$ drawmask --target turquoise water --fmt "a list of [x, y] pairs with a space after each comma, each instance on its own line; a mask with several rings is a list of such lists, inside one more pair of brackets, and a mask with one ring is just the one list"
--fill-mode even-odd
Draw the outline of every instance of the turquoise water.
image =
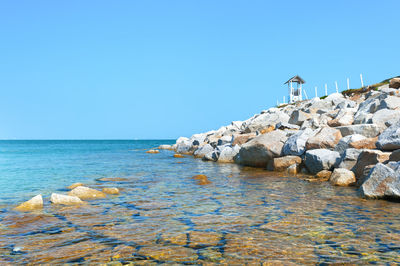
[[[281, 265], [306, 264], [312, 265], [333, 263], [346, 264], [379, 264], [400, 263], [400, 203], [377, 200], [367, 200], [360, 198], [355, 188], [332, 187], [328, 182], [311, 182], [300, 176], [288, 176], [259, 169], [243, 168], [233, 164], [219, 164], [195, 159], [189, 156], [174, 159], [172, 151], [162, 151], [158, 154], [147, 154], [146, 150], [174, 141], [0, 141], [0, 184], [2, 189], [0, 195], [0, 264], [38, 264], [43, 263], [58, 264], [105, 263], [109, 262], [130, 263], [134, 265], [185, 264], [261, 265], [265, 262]], [[89, 201], [83, 206], [62, 206], [49, 204], [50, 192], [67, 193], [66, 187], [75, 182], [80, 182], [99, 190], [106, 187], [118, 187], [121, 191], [120, 195]], [[11, 209], [18, 204], [39, 193], [44, 196], [45, 205], [43, 210], [30, 213], [20, 213]], [[192, 177], [199, 174], [208, 175], [208, 182], [202, 183]], [[105, 181], [100, 178], [112, 178]]]
[[167, 140], [34, 140], [20, 141], [0, 141], [0, 186], [3, 190], [0, 194], [0, 204], [12, 204], [39, 194], [47, 195], [64, 187], [68, 184], [76, 182], [92, 182], [95, 178], [141, 174], [147, 171], [154, 171], [156, 165], [149, 160], [154, 158], [142, 151], [147, 149], [157, 147], [161, 144], [171, 144], [175, 141]]

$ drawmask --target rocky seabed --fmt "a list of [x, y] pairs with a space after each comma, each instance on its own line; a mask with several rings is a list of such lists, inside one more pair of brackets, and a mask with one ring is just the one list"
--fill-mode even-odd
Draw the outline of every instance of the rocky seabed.
[[226, 163], [234, 163], [246, 166], [258, 167], [273, 171], [286, 172], [291, 175], [306, 174], [317, 180], [327, 181], [336, 186], [355, 186], [359, 188], [362, 197], [400, 200], [400, 129], [400, 78], [393, 78], [390, 82], [375, 89], [349, 95], [334, 93], [323, 99], [317, 98], [266, 110], [244, 121], [233, 121], [230, 125], [208, 132], [195, 134], [189, 138], [179, 137], [174, 145], [163, 145], [158, 148], [176, 150], [177, 156], [185, 153], [204, 160]]

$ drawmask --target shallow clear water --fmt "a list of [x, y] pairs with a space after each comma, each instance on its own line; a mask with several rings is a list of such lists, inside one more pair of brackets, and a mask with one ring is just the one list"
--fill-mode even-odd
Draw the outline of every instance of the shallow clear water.
[[[144, 151], [169, 141], [1, 141], [0, 146], [0, 184], [2, 188], [0, 219], [0, 263], [95, 263], [117, 261], [123, 263], [143, 264], [174, 263], [197, 264], [218, 263], [234, 265], [247, 263], [256, 264], [271, 262], [290, 264], [352, 263], [356, 264], [400, 262], [400, 218], [399, 203], [361, 199], [354, 188], [344, 188], [332, 187], [328, 182], [310, 182], [298, 177], [289, 177], [257, 169], [243, 168], [236, 165], [205, 162], [190, 157], [174, 158], [172, 151], [162, 151], [158, 154], [149, 154]], [[53, 206], [47, 202], [51, 192], [66, 193], [66, 187], [75, 182], [81, 182], [93, 188], [116, 187], [122, 190], [120, 196], [109, 196], [105, 199], [89, 201], [87, 205], [79, 207]], [[31, 213], [18, 213], [11, 209], [18, 203], [39, 193], [44, 196], [45, 206], [43, 211]], [[202, 186], [193, 176], [199, 174], [206, 174], [210, 183]], [[121, 178], [109, 181], [99, 181], [102, 177]]]

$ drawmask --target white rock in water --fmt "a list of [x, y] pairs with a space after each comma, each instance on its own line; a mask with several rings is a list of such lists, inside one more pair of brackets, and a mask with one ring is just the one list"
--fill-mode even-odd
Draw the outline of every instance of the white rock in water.
[[105, 193], [102, 192], [94, 189], [82, 186], [79, 186], [75, 188], [68, 193], [69, 196], [75, 196], [81, 199], [82, 200], [88, 199], [92, 199], [105, 198], [106, 197]]
[[72, 196], [55, 193], [52, 193], [51, 196], [50, 201], [54, 204], [70, 205], [74, 205], [83, 203], [83, 201], [79, 198], [75, 196]]
[[40, 194], [23, 203], [16, 207], [15, 209], [19, 211], [29, 211], [37, 209], [43, 208], [43, 199], [41, 195]]

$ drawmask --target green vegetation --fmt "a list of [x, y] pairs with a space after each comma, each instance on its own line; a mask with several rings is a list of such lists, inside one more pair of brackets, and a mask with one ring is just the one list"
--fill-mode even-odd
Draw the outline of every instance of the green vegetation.
[[[378, 83], [364, 87], [356, 89], [351, 89], [342, 91], [341, 93], [346, 96], [349, 96], [355, 94], [359, 94], [367, 92], [373, 90], [378, 90], [379, 87], [389, 83], [392, 78], [388, 78], [390, 79], [386, 79]], [[396, 76], [399, 77], [400, 77], [400, 76]]]

